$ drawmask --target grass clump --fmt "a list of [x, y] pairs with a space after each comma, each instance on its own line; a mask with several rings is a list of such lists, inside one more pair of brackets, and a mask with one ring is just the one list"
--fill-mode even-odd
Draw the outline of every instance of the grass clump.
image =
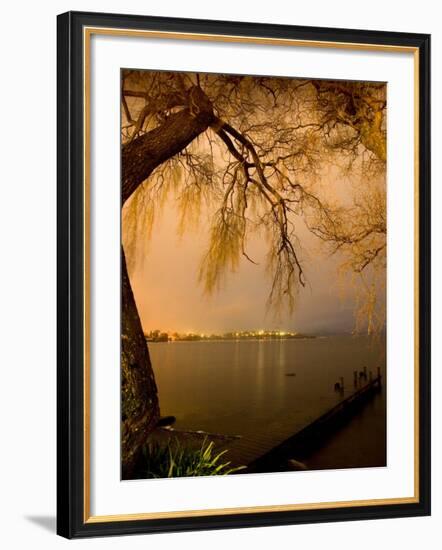
[[216, 454], [214, 452], [214, 443], [204, 440], [200, 448], [193, 448], [185, 446], [176, 439], [165, 444], [160, 444], [156, 442], [150, 442], [143, 449], [143, 457], [140, 472], [144, 478], [167, 478], [182, 477], [228, 475], [234, 473], [245, 468], [245, 466], [235, 467], [230, 467], [231, 462], [222, 462], [221, 459], [227, 451], [227, 449]]

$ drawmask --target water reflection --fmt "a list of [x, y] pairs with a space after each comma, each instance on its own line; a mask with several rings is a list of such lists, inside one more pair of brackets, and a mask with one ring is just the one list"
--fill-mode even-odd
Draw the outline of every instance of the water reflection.
[[258, 434], [277, 437], [288, 425], [293, 432], [307, 423], [333, 405], [339, 397], [334, 390], [334, 385], [340, 376], [344, 376], [346, 391], [353, 391], [353, 372], [366, 367], [376, 373], [378, 365], [384, 373], [385, 344], [383, 340], [372, 341], [365, 337], [342, 336], [301, 340], [245, 341], [175, 342], [150, 344], [150, 351], [158, 386], [162, 415], [176, 415], [177, 427], [218, 433], [246, 435]]

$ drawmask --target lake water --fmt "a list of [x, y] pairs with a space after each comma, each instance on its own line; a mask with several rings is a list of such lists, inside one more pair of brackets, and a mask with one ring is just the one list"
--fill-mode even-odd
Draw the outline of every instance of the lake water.
[[[334, 391], [334, 383], [344, 376], [345, 396], [354, 391], [353, 370], [361, 371], [365, 367], [375, 375], [379, 366], [385, 382], [385, 339], [379, 338], [374, 340], [363, 336], [335, 336], [310, 339], [215, 341], [152, 343], [149, 348], [158, 387], [162, 415], [174, 415], [177, 419], [176, 428], [199, 430], [227, 435], [239, 435], [253, 447], [269, 449], [299, 430], [342, 399], [342, 394]], [[383, 390], [338, 434], [307, 460], [310, 468], [320, 468], [382, 465], [385, 460], [385, 390]]]

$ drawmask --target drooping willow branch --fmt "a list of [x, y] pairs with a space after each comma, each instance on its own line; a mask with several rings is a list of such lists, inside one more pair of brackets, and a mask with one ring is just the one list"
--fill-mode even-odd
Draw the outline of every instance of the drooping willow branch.
[[[331, 158], [335, 162], [348, 157], [353, 164], [359, 157], [361, 149], [382, 162], [382, 144], [385, 140], [385, 99], [383, 86], [366, 84], [242, 77], [224, 75], [151, 73], [139, 82], [130, 76], [122, 87], [123, 159], [126, 148], [132, 152], [145, 140], [153, 138], [152, 145], [161, 144], [160, 136], [166, 128], [169, 136], [187, 135], [176, 151], [167, 150], [169, 157], [147, 173], [141, 171], [137, 180], [146, 199], [143, 203], [149, 212], [152, 204], [161, 204], [163, 200], [155, 197], [165, 196], [172, 180], [181, 211], [180, 227], [184, 229], [190, 217], [197, 218], [200, 200], [205, 200], [215, 212], [211, 219], [209, 246], [200, 271], [200, 278], [209, 293], [215, 288], [228, 268], [235, 269], [241, 255], [254, 262], [247, 250], [248, 235], [263, 230], [269, 239], [268, 265], [273, 278], [269, 302], [292, 305], [297, 289], [306, 285], [298, 226], [303, 223], [334, 252], [343, 251], [351, 257], [354, 272], [361, 271], [384, 256], [384, 247], [370, 236], [360, 237], [365, 229], [363, 210], [356, 203], [352, 208], [353, 218], [313, 191], [310, 182], [321, 177], [322, 166]], [[196, 126], [202, 111], [197, 93], [206, 98], [205, 119]], [[371, 144], [377, 141], [378, 149]]]

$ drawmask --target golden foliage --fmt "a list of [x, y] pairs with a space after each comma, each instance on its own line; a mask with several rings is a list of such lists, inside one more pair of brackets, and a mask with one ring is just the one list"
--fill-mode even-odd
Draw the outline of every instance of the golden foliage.
[[[379, 281], [385, 280], [386, 244], [386, 202], [385, 179], [386, 142], [386, 88], [384, 84], [183, 73], [125, 71], [123, 75], [122, 112], [122, 143], [135, 139], [158, 125], [175, 110], [188, 108], [187, 89], [199, 85], [213, 104], [216, 120], [208, 131], [199, 136], [184, 150], [164, 162], [134, 194], [123, 209], [124, 244], [130, 264], [146, 254], [137, 247], [140, 236], [144, 247], [149, 240], [154, 222], [168, 197], [174, 196], [180, 213], [178, 232], [198, 227], [203, 212], [212, 212], [207, 250], [199, 268], [199, 280], [207, 294], [216, 291], [227, 273], [237, 269], [242, 256], [247, 257], [247, 234], [265, 232], [268, 242], [267, 268], [272, 281], [268, 303], [271, 308], [294, 308], [297, 292], [305, 283], [299, 238], [295, 223], [300, 218], [329, 251], [342, 257], [341, 272], [355, 275], [362, 289], [358, 315], [364, 318], [370, 332], [381, 323], [376, 298], [382, 291]], [[341, 177], [351, 182], [346, 192], [338, 191], [336, 185]]]

